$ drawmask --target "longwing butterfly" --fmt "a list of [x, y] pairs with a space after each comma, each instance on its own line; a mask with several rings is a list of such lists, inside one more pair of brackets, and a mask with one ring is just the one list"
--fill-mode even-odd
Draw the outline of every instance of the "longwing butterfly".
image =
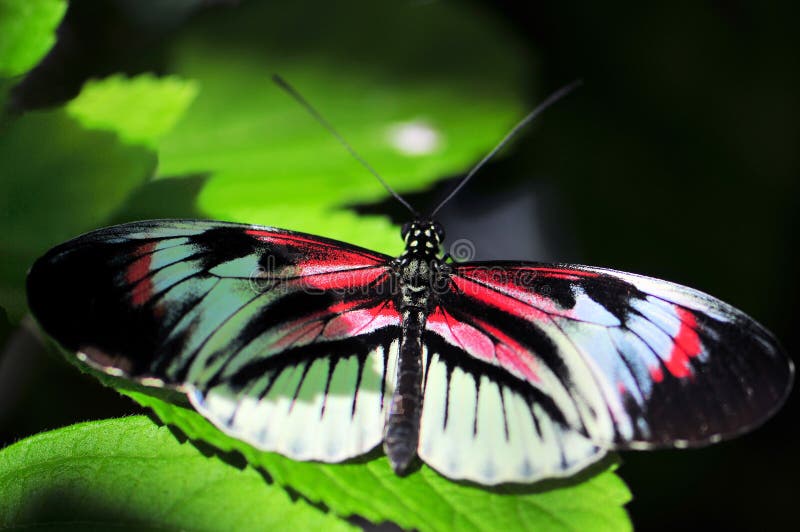
[[[169, 388], [185, 394], [194, 408], [228, 435], [299, 460], [338, 462], [367, 453], [382, 444], [395, 471], [404, 472], [416, 456], [445, 476], [488, 484], [532, 481], [571, 474], [601, 458], [608, 450], [700, 446], [740, 434], [765, 421], [784, 401], [793, 381], [793, 364], [771, 334], [747, 315], [714, 297], [674, 283], [610, 269], [575, 265], [519, 262], [455, 262], [442, 256], [444, 229], [430, 217], [420, 217], [402, 228], [405, 251], [397, 258], [317, 236], [268, 227], [198, 220], [161, 220], [137, 222], [97, 230], [55, 247], [34, 263], [27, 280], [29, 307], [44, 330], [88, 366], [147, 387]], [[567, 91], [556, 93], [515, 127], [512, 133]], [[456, 188], [463, 186], [479, 167], [511, 137], [510, 133]], [[329, 129], [333, 130], [300, 96], [280, 82]]]

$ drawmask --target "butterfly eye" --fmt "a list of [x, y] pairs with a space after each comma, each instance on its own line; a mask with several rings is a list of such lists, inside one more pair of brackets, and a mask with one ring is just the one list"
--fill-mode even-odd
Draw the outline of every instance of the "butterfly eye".
[[445, 231], [442, 225], [438, 222], [433, 222], [433, 228], [437, 236], [440, 243], [445, 241]]
[[401, 236], [403, 240], [405, 240], [412, 227], [412, 223], [411, 222], [407, 222], [405, 223], [404, 223], [401, 229]]

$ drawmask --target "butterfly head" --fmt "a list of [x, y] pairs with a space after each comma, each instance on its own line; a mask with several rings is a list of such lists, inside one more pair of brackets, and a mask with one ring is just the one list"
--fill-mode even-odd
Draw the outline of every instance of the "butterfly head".
[[417, 220], [403, 225], [401, 232], [402, 237], [406, 245], [405, 256], [409, 256], [426, 259], [432, 259], [438, 256], [445, 237], [444, 229], [440, 223], [435, 221], [425, 221]]

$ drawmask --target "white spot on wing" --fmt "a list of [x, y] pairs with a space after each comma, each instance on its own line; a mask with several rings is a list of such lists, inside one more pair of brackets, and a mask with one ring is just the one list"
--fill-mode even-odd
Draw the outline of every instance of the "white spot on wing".
[[145, 377], [140, 380], [141, 384], [145, 386], [156, 387], [163, 387], [165, 382], [161, 379], [156, 377]]

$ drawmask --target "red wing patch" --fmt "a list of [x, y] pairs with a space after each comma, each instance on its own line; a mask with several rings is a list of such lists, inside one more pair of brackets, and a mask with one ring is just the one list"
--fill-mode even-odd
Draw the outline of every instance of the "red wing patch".
[[362, 267], [375, 266], [386, 262], [386, 257], [378, 254], [352, 247], [345, 248], [332, 242], [318, 238], [284, 232], [251, 229], [244, 232], [271, 247], [282, 247], [295, 251], [298, 257], [297, 265], [299, 275], [309, 275]]
[[336, 291], [346, 294], [363, 295], [368, 287], [388, 280], [387, 267], [368, 267], [349, 270], [334, 271], [301, 276], [296, 281], [302, 288], [311, 292], [318, 291]]
[[131, 304], [134, 306], [141, 306], [149, 300], [152, 294], [153, 287], [151, 278], [149, 277], [152, 257], [152, 253], [157, 246], [157, 242], [153, 241], [141, 245], [138, 251], [141, 256], [133, 262], [126, 268], [125, 277], [127, 282], [134, 287], [131, 293]]
[[401, 317], [391, 300], [380, 304], [363, 308], [357, 308], [338, 313], [329, 321], [325, 327], [323, 335], [326, 339], [345, 338], [362, 335], [390, 326], [401, 326]]
[[426, 329], [440, 336], [448, 343], [465, 351], [468, 355], [501, 367], [518, 377], [533, 382], [538, 382], [539, 378], [536, 372], [537, 362], [535, 357], [530, 350], [496, 327], [473, 316], [470, 320], [474, 325], [453, 316], [440, 306], [427, 318]]
[[489, 362], [495, 363], [495, 344], [486, 333], [463, 321], [458, 320], [438, 306], [427, 319], [426, 328], [442, 337], [448, 343], [464, 350], [471, 356]]
[[[676, 336], [673, 338], [674, 344], [665, 364], [670, 373], [677, 378], [684, 378], [689, 376], [693, 373], [690, 368], [690, 359], [699, 355], [703, 352], [703, 348], [696, 330], [697, 324], [694, 314], [676, 305], [675, 310], [677, 315], [680, 319], [680, 328]], [[653, 378], [658, 381], [662, 381], [663, 375], [658, 378]]]
[[512, 315], [538, 320], [548, 319], [548, 315], [543, 311], [541, 307], [553, 307], [553, 302], [537, 296], [532, 296], [539, 305], [533, 306], [532, 304], [510, 296], [492, 286], [487, 286], [460, 276], [453, 276], [453, 282], [455, 287], [461, 294], [479, 301], [487, 305], [495, 307]]

